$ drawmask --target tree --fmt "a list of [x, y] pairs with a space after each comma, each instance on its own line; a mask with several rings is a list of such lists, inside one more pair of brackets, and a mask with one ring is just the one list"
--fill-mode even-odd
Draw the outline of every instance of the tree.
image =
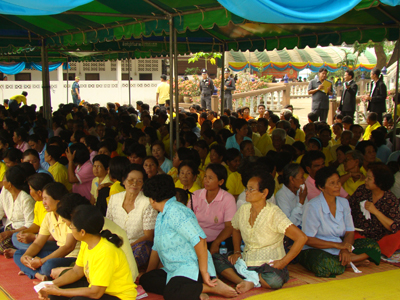
[[222, 54], [217, 52], [207, 52], [209, 53], [202, 52], [198, 52], [191, 55], [193, 56], [189, 59], [188, 60], [189, 63], [193, 63], [198, 61], [199, 60], [204, 59], [205, 61], [205, 67], [207, 70], [207, 64], [208, 60], [211, 64], [215, 65], [216, 63], [216, 58], [221, 58], [222, 56]]

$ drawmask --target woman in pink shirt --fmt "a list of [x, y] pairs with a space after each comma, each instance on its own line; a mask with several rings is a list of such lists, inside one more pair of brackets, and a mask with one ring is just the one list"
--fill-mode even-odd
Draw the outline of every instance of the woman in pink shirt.
[[221, 242], [225, 241], [228, 249], [233, 249], [231, 236], [233, 231], [231, 221], [236, 211], [236, 205], [235, 198], [229, 193], [226, 190], [225, 184], [227, 179], [227, 172], [225, 167], [219, 164], [209, 164], [206, 170], [205, 176], [203, 181], [204, 185], [204, 189], [197, 190], [193, 194], [192, 199], [187, 206], [193, 210], [199, 223], [199, 224], [207, 236], [207, 244], [211, 254], [218, 253]]
[[76, 143], [67, 148], [66, 153], [68, 160], [68, 179], [71, 184], [73, 184], [72, 189], [72, 193], [77, 193], [85, 197], [89, 200], [91, 199], [91, 193], [90, 193], [93, 177], [94, 179], [93, 169], [92, 165], [90, 161], [90, 156], [89, 151], [85, 145], [81, 143]]
[[28, 134], [25, 129], [21, 128], [19, 128], [15, 130], [13, 136], [13, 142], [15, 143], [15, 147], [21, 151], [22, 153], [26, 150], [31, 148], [27, 142]]

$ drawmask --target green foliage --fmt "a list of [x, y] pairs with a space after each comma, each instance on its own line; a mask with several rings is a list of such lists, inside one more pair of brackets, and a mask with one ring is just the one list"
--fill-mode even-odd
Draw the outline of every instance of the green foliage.
[[192, 57], [188, 59], [189, 64], [190, 63], [193, 63], [203, 59], [205, 60], [205, 67], [207, 70], [207, 64], [208, 60], [211, 64], [215, 65], [216, 63], [216, 58], [221, 58], [222, 56], [222, 54], [217, 52], [199, 52], [192, 54]]
[[200, 69], [197, 67], [195, 68], [186, 68], [185, 73], [185, 75], [196, 75], [200, 73]]

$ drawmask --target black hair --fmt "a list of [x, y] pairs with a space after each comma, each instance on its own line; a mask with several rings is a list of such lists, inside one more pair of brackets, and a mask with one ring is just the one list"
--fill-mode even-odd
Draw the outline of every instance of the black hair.
[[245, 119], [239, 118], [235, 120], [236, 121], [232, 123], [232, 125], [234, 133], [236, 133], [237, 130], [239, 130], [243, 127], [247, 125], [248, 125], [248, 123]]
[[178, 167], [178, 175], [180, 172], [181, 168], [185, 166], [186, 166], [193, 170], [192, 171], [193, 175], [196, 176], [199, 174], [198, 165], [192, 160], [183, 160]]
[[175, 188], [176, 192], [176, 195], [175, 195], [178, 202], [179, 202], [186, 206], [188, 202], [190, 194], [189, 194], [190, 192], [181, 188]]
[[18, 128], [14, 131], [17, 136], [21, 137], [22, 140], [26, 142], [28, 138], [28, 134], [26, 130], [22, 128]]
[[354, 123], [354, 121], [352, 117], [350, 116], [344, 116], [342, 120], [342, 123], [349, 124], [353, 125]]
[[360, 151], [364, 156], [365, 154], [366, 148], [370, 146], [372, 146], [374, 149], [376, 153], [377, 149], [376, 145], [372, 141], [368, 140], [364, 141], [360, 141], [356, 146], [355, 149], [356, 150]]
[[306, 151], [306, 148], [304, 143], [300, 141], [295, 141], [292, 145], [294, 148], [302, 152]]
[[245, 187], [247, 185], [248, 181], [252, 178], [259, 178], [259, 183], [258, 181], [259, 188], [259, 192], [263, 192], [266, 189], [268, 189], [268, 194], [266, 198], [267, 199], [271, 198], [274, 192], [275, 188], [275, 181], [271, 174], [265, 169], [261, 167], [256, 167], [249, 171], [246, 175], [247, 179]]
[[147, 154], [146, 152], [146, 148], [145, 146], [141, 144], [135, 144], [137, 143], [130, 145], [128, 151], [127, 149], [127, 153], [129, 153], [129, 156], [133, 154], [140, 158], [145, 158]]
[[213, 150], [221, 157], [225, 157], [224, 156], [226, 152], [226, 148], [223, 146], [218, 144], [214, 144], [210, 149], [210, 153], [212, 149]]
[[224, 160], [226, 163], [233, 160], [239, 156], [241, 157], [241, 154], [239, 150], [235, 148], [229, 148], [231, 149], [227, 149], [224, 158]]
[[324, 68], [320, 68], [318, 72], [318, 73], [327, 72], [328, 74], [328, 70], [327, 69], [323, 67]]
[[395, 179], [393, 174], [388, 166], [381, 162], [373, 162], [368, 165], [370, 171], [373, 173], [375, 185], [383, 191], [387, 191], [391, 189], [395, 182]]
[[336, 150], [337, 151], [335, 152], [340, 151], [345, 154], [349, 151], [352, 151], [351, 147], [347, 145], [343, 145], [339, 146]]
[[165, 146], [163, 142], [158, 140], [156, 141], [153, 143], [152, 142], [151, 149], [152, 151], [153, 149], [153, 147], [157, 145], [165, 152]]
[[143, 163], [147, 160], [149, 159], [153, 161], [156, 165], [158, 167], [159, 167], [159, 163], [157, 159], [153, 156], [147, 156], [143, 159]]
[[156, 175], [147, 180], [143, 187], [143, 192], [145, 196], [152, 199], [157, 202], [161, 202], [169, 199], [175, 196], [176, 192], [175, 189], [175, 185], [172, 177], [166, 174], [159, 174], [161, 175]]
[[117, 144], [115, 140], [113, 139], [106, 139], [100, 142], [99, 142], [97, 146], [99, 150], [104, 147], [110, 152], [110, 154], [117, 149]]
[[98, 155], [96, 155], [93, 159], [93, 166], [95, 162], [98, 161], [102, 164], [105, 170], [107, 170], [109, 167], [109, 165], [111, 158], [110, 156], [102, 154]]
[[224, 125], [225, 126], [230, 124], [230, 120], [229, 116], [225, 115], [221, 115], [223, 116], [220, 116], [220, 118], [222, 121]]
[[112, 178], [117, 180], [120, 182], [122, 182], [122, 177], [125, 166], [129, 165], [130, 163], [129, 159], [127, 157], [121, 156], [117, 156], [112, 158], [111, 159], [109, 165], [109, 173]]
[[373, 138], [373, 142], [374, 142], [377, 148], [378, 148], [383, 145], [386, 145], [385, 133], [381, 130], [377, 129], [371, 132], [371, 138]]
[[253, 145], [253, 144], [252, 140], [243, 140], [240, 144], [240, 151], [243, 151], [247, 144], [249, 144]]
[[86, 146], [82, 143], [78, 143], [80, 142], [74, 144], [69, 147], [70, 152], [73, 153], [75, 152], [75, 154], [73, 162], [79, 165], [83, 165], [85, 163], [90, 159], [90, 155], [89, 151]]
[[351, 75], [352, 80], [354, 77], [354, 71], [350, 70], [346, 70], [345, 73], [347, 73], [350, 77]]
[[108, 230], [102, 230], [104, 223], [104, 218], [102, 214], [98, 208], [94, 206], [84, 205], [80, 205], [74, 209], [71, 220], [77, 231], [81, 231], [83, 229], [88, 234], [104, 237], [118, 248], [122, 246], [123, 242], [122, 238], [117, 235], [112, 233]]
[[322, 143], [323, 142], [319, 139], [321, 138], [313, 137], [309, 139], [308, 144], [313, 144], [317, 145], [317, 146], [319, 150], [323, 148]]
[[209, 151], [209, 147], [206, 141], [204, 140], [198, 140], [195, 145], [196, 146], [202, 149], [207, 149], [207, 153]]
[[377, 121], [378, 117], [377, 113], [373, 112], [370, 112], [367, 117], [369, 120], [373, 121]]
[[8, 148], [5, 152], [3, 159], [6, 158], [7, 158], [12, 162], [16, 163], [20, 163], [22, 158], [22, 153], [19, 149], [13, 148]]
[[377, 76], [379, 77], [381, 73], [381, 70], [379, 68], [375, 67], [372, 69], [372, 73], [373, 73]]
[[24, 151], [22, 155], [22, 159], [23, 159], [28, 156], [31, 155], [35, 156], [36, 158], [40, 159], [39, 153], [34, 149], [28, 149]]
[[60, 157], [62, 156], [64, 152], [62, 148], [58, 146], [50, 145], [46, 147], [46, 151], [54, 160], [59, 161]]
[[144, 169], [142, 165], [136, 164], [130, 164], [125, 167], [122, 175], [122, 179], [121, 183], [123, 183], [127, 178], [130, 172], [137, 171], [142, 173], [143, 178], [143, 182], [147, 182], [146, 181], [148, 178], [148, 176]]
[[224, 181], [220, 187], [221, 189], [226, 190], [227, 190], [226, 186], [227, 176], [228, 178], [227, 170], [224, 166], [220, 164], [215, 164], [211, 163], [207, 166], [206, 170], [210, 169], [217, 177], [219, 181], [223, 179]]
[[332, 167], [323, 167], [317, 171], [315, 177], [315, 185], [317, 188], [318, 189], [324, 188], [327, 180], [332, 176], [335, 174], [339, 176], [339, 175], [336, 169]]
[[54, 182], [54, 180], [51, 175], [50, 175], [46, 173], [37, 173], [28, 177], [27, 180], [28, 185], [34, 189], [36, 191], [43, 190], [44, 187], [48, 184]]
[[76, 142], [80, 142], [81, 138], [85, 138], [86, 136], [85, 132], [81, 130], [77, 130], [76, 132], [75, 130], [74, 137], [74, 138]]
[[278, 115], [274, 114], [273, 114], [269, 116], [271, 120], [274, 124], [278, 123], [280, 119]]
[[318, 114], [313, 112], [310, 112], [308, 115], [308, 119], [312, 121], [310, 122], [314, 122], [318, 121]]
[[43, 187], [43, 191], [46, 191], [46, 195], [47, 194], [55, 200], [61, 200], [64, 195], [68, 194], [68, 191], [64, 184], [63, 184], [59, 182], [52, 182]]
[[225, 128], [224, 128], [222, 129], [217, 133], [222, 137], [222, 138], [225, 143], [227, 139], [233, 135], [230, 130], [229, 130]]
[[[24, 168], [20, 166], [22, 165], [17, 165], [10, 168], [6, 171], [5, 175], [7, 182], [11, 183], [16, 189], [24, 191], [28, 194], [29, 194], [29, 187], [26, 180], [27, 178], [27, 174]], [[32, 164], [26, 163], [28, 164], [33, 168]]]
[[57, 205], [57, 209], [56, 212], [63, 218], [67, 220], [71, 221], [71, 216], [75, 208], [80, 205], [91, 205], [90, 201], [87, 198], [76, 193], [68, 193], [63, 196]]
[[303, 157], [301, 161], [301, 165], [306, 173], [308, 174], [306, 167], [307, 167], [311, 168], [312, 164], [312, 162], [319, 159], [323, 159], [325, 162], [325, 156], [323, 152], [314, 150], [310, 150], [312, 151], [308, 151]]
[[97, 151], [99, 150], [98, 145], [99, 141], [98, 138], [92, 135], [89, 135], [85, 136], [85, 142], [87, 146], [88, 147], [93, 151]]

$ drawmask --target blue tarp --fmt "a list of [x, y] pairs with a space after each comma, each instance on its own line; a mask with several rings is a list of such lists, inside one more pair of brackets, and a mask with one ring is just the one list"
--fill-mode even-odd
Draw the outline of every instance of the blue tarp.
[[[4, 64], [0, 63], [0, 72], [4, 74], [10, 75], [14, 75], [19, 73], [23, 71], [25, 69], [31, 69], [33, 68], [39, 71], [42, 71], [42, 65], [34, 62], [29, 63], [21, 62], [19, 63], [10, 63]], [[53, 63], [49, 64], [49, 70], [50, 72], [55, 70], [64, 64], [61, 62], [57, 62], [59, 63]]]
[[38, 15], [52, 15], [61, 13], [82, 5], [86, 4], [94, 0], [0, 0], [0, 14], [13, 15], [27, 15], [31, 16]]
[[[231, 12], [248, 20], [257, 22], [285, 24], [286, 23], [319, 23], [331, 21], [341, 16], [355, 7], [362, 0], [316, 0], [312, 1], [286, 0], [218, 0], [218, 2]], [[400, 5], [400, 0], [381, 0], [380, 2], [392, 6]]]

